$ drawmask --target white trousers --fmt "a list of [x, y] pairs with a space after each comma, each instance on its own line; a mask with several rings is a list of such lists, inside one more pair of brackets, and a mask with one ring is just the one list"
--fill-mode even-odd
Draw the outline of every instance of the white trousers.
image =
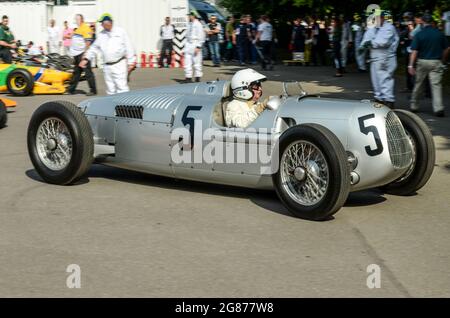
[[355, 46], [355, 58], [359, 69], [362, 70], [366, 70], [366, 51], [364, 50], [359, 50], [360, 44], [361, 43], [356, 43]]
[[109, 96], [110, 95], [127, 92], [129, 91], [128, 80], [128, 66], [126, 58], [118, 63], [113, 65], [108, 65], [104, 64], [104, 68], [103, 69], [106, 86], [107, 89], [106, 92]]
[[184, 53], [184, 63], [185, 77], [188, 78], [192, 78], [193, 76], [198, 77], [202, 77], [203, 75], [202, 68], [203, 56], [202, 51], [201, 49], [199, 53], [195, 54], [195, 47], [190, 47], [189, 43], [186, 44], [186, 49]]
[[371, 62], [371, 77], [374, 93], [375, 98], [381, 101], [393, 102], [395, 101], [394, 90], [394, 73], [397, 67], [396, 56]]
[[51, 54], [55, 53], [59, 54], [61, 53], [60, 50], [59, 42], [49, 42], [48, 46], [48, 50], [49, 52], [47, 53]]
[[70, 46], [64, 46], [62, 52], [63, 55], [69, 55], [70, 50]]

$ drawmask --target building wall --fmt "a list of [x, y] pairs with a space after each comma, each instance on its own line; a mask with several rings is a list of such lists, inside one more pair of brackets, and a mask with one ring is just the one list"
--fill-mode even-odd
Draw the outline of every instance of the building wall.
[[160, 41], [159, 29], [163, 22], [164, 17], [169, 15], [170, 0], [131, 0], [127, 1], [119, 0], [103, 0], [98, 3], [99, 12], [104, 13], [110, 13], [114, 18], [116, 24], [124, 27], [127, 31], [135, 48], [138, 53], [143, 52], [156, 51], [159, 47]]
[[46, 37], [49, 12], [51, 8], [48, 6], [46, 1], [41, 1], [37, 2], [0, 2], [0, 16], [7, 15], [10, 19], [10, 28], [17, 40], [21, 40], [25, 45], [28, 41], [32, 41], [39, 45], [45, 45], [47, 36]]
[[[159, 51], [161, 43], [159, 32], [166, 16], [177, 18], [174, 24], [182, 29], [186, 27], [187, 15], [189, 8], [188, 0], [71, 0], [68, 6], [55, 6], [44, 1], [36, 2], [0, 2], [0, 15], [7, 14], [11, 19], [11, 29], [18, 39], [25, 41], [34, 41], [36, 45], [46, 47], [48, 22], [51, 18], [56, 19], [56, 23], [62, 30], [63, 22], [67, 20], [71, 25], [75, 23], [75, 15], [79, 13], [83, 14], [87, 22], [95, 22], [102, 13], [110, 13], [114, 18], [115, 24], [127, 30], [138, 56], [143, 52], [148, 53]], [[185, 33], [179, 35], [181, 40], [177, 41], [181, 43]]]
[[70, 1], [68, 6], [52, 6], [51, 15], [56, 21], [58, 26], [62, 27], [64, 21], [68, 21], [70, 25], [75, 26], [75, 14], [82, 14], [87, 22], [95, 22], [98, 18], [98, 8], [96, 0], [92, 0], [90, 1]]

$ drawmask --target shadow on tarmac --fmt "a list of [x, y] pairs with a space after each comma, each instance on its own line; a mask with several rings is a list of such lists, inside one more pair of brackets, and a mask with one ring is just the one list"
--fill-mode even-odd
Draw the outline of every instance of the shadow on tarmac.
[[[295, 218], [284, 206], [278, 198], [275, 191], [269, 191], [250, 189], [231, 186], [176, 179], [143, 173], [117, 168], [99, 165], [93, 165], [86, 178], [83, 179], [71, 186], [81, 186], [90, 182], [90, 179], [101, 178], [110, 180], [114, 182], [123, 182], [145, 186], [161, 188], [172, 190], [192, 192], [205, 194], [238, 198], [247, 198], [254, 204], [268, 211], [288, 217]], [[345, 207], [355, 207], [375, 205], [386, 201], [381, 191], [377, 190], [369, 190], [351, 193], [344, 206]], [[28, 177], [37, 182], [46, 183], [33, 168], [25, 172]]]

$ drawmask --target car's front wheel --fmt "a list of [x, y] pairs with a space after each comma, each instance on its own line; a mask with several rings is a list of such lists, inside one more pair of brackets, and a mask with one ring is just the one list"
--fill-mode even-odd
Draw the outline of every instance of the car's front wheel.
[[7, 79], [7, 87], [10, 93], [16, 96], [26, 96], [30, 95], [33, 91], [34, 85], [34, 79], [32, 75], [28, 70], [21, 68], [17, 68], [9, 73]]
[[291, 213], [300, 218], [319, 221], [328, 219], [342, 207], [348, 196], [350, 188], [350, 173], [346, 151], [337, 137], [329, 130], [321, 125], [313, 124], [305, 124], [290, 128], [281, 136], [279, 146], [279, 165], [278, 172], [273, 175], [273, 182], [279, 198]]
[[407, 172], [399, 179], [383, 187], [384, 192], [390, 194], [404, 196], [413, 195], [427, 183], [433, 172], [436, 158], [435, 155], [435, 144], [430, 130], [424, 121], [418, 116], [408, 111], [402, 110], [395, 110], [396, 115], [398, 116], [410, 141], [413, 152], [413, 161]]
[[28, 130], [28, 150], [30, 158], [37, 172], [46, 182], [61, 185], [66, 185], [74, 183], [83, 177], [89, 169], [93, 161], [94, 146], [93, 145], [93, 133], [88, 121], [81, 110], [72, 103], [63, 101], [45, 103], [36, 110], [31, 119]]

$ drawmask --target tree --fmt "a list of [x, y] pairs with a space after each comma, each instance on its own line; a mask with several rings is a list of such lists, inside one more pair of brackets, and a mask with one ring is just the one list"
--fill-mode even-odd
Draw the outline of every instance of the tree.
[[255, 16], [266, 14], [281, 21], [287, 21], [292, 19], [293, 17], [310, 15], [322, 16], [334, 14], [343, 14], [348, 17], [352, 17], [355, 13], [362, 14], [369, 4], [376, 3], [380, 4], [381, 8], [391, 10], [394, 16], [398, 16], [407, 11], [418, 12], [428, 10], [436, 16], [440, 13], [450, 9], [450, 1], [446, 0], [393, 0], [371, 1], [349, 0], [344, 1], [340, 0], [245, 0], [223, 0], [219, 3], [231, 12], [236, 15], [249, 13]]

